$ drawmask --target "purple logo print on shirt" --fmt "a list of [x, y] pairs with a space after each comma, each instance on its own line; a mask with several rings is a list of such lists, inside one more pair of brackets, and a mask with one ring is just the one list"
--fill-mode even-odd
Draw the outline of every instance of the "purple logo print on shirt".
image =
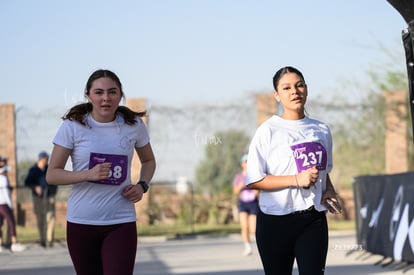
[[128, 157], [125, 155], [103, 154], [90, 152], [90, 156], [89, 169], [93, 168], [97, 164], [106, 162], [110, 162], [111, 166], [110, 175], [108, 179], [96, 181], [91, 181], [91, 182], [103, 184], [114, 185], [118, 185], [122, 184], [125, 180], [127, 176], [128, 162]]
[[325, 148], [320, 143], [314, 142], [306, 142], [298, 144], [291, 146], [295, 160], [298, 171], [299, 172], [306, 170], [314, 166], [319, 170], [325, 170], [327, 165], [327, 153]]

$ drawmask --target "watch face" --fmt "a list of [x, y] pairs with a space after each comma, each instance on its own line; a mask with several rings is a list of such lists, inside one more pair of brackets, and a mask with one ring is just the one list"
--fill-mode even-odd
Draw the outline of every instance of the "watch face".
[[144, 191], [144, 193], [147, 192], [147, 191], [149, 188], [148, 184], [144, 181], [141, 181], [137, 184], [140, 184], [142, 187]]

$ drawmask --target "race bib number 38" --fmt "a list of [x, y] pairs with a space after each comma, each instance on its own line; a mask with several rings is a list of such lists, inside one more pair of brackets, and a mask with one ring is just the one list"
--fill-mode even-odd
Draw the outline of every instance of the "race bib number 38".
[[109, 162], [111, 163], [110, 175], [108, 179], [96, 181], [91, 181], [95, 183], [113, 185], [118, 185], [122, 184], [125, 180], [127, 176], [128, 162], [128, 156], [124, 155], [104, 154], [96, 153], [90, 153], [89, 169], [93, 168], [96, 165], [100, 163]]
[[325, 170], [327, 165], [327, 154], [326, 150], [320, 143], [314, 142], [299, 143], [301, 144], [292, 145], [291, 147], [298, 171], [299, 172], [306, 170], [314, 166], [319, 170]]

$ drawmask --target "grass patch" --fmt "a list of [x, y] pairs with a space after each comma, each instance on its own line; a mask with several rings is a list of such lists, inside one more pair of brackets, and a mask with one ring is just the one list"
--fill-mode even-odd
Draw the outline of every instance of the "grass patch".
[[354, 220], [328, 220], [328, 226], [329, 230], [354, 230], [356, 229]]
[[[16, 230], [17, 232], [17, 238], [19, 242], [24, 243], [38, 242], [40, 239], [39, 240], [39, 235], [37, 227], [27, 227], [17, 226]], [[65, 240], [66, 238], [66, 228], [61, 226], [57, 227], [55, 227], [54, 238], [57, 241]]]
[[[240, 228], [239, 224], [233, 223], [232, 224], [220, 225], [196, 224], [192, 226], [188, 225], [174, 224], [176, 225], [168, 224], [146, 225], [138, 224], [138, 236], [162, 236], [171, 237], [197, 235], [222, 236], [229, 234], [240, 233]], [[36, 227], [27, 227], [17, 226], [17, 235], [19, 242], [26, 243], [35, 242], [39, 241], [39, 235]], [[340, 220], [328, 220], [328, 224], [329, 230], [355, 230], [355, 222], [352, 220], [348, 221]], [[55, 227], [55, 241], [64, 241], [66, 238], [66, 228], [61, 226]]]
[[195, 226], [187, 225], [166, 225], [161, 224], [157, 225], [138, 225], [138, 234], [141, 236], [156, 236], [163, 235], [169, 237], [188, 235], [223, 235], [240, 232], [240, 226], [237, 224], [215, 225], [199, 224], [193, 225]]

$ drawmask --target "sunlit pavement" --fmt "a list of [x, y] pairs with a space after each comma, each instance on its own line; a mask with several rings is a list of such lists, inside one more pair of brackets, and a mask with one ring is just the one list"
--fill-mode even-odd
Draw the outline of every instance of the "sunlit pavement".
[[[236, 234], [223, 237], [187, 237], [183, 239], [168, 240], [162, 237], [150, 238], [140, 238], [137, 254], [135, 274], [140, 275], [166, 275], [170, 274], [207, 275], [213, 274], [220, 275], [264, 275], [256, 248], [250, 256], [242, 256], [243, 248], [240, 236]], [[355, 234], [351, 231], [332, 231], [330, 235], [330, 246], [325, 274], [345, 275], [354, 274], [379, 274], [383, 275], [400, 274], [414, 274], [414, 268], [405, 270], [406, 266], [393, 263], [388, 265], [388, 259], [378, 264], [382, 257], [377, 255], [372, 255], [361, 250], [355, 240]], [[29, 244], [26, 251], [14, 254], [4, 248], [0, 255], [0, 274], [15, 275], [29, 275], [64, 275], [75, 274], [66, 247], [64, 243], [57, 243], [51, 248], [44, 248], [36, 244]], [[298, 274], [296, 268], [293, 274]]]

